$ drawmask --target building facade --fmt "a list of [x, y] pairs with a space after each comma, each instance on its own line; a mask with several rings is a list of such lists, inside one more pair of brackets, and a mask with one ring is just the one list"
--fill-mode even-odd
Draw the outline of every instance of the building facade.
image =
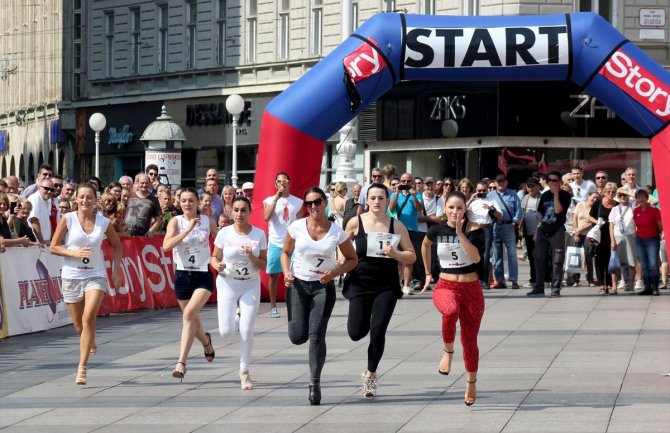
[[[305, 73], [342, 41], [343, 1], [328, 0], [56, 0], [45, 6], [31, 6], [19, 0], [1, 1], [0, 72], [12, 91], [1, 92], [0, 127], [8, 138], [1, 149], [3, 174], [17, 174], [29, 183], [40, 161], [52, 161], [58, 170], [76, 179], [93, 173], [94, 135], [88, 125], [89, 115], [100, 111], [108, 120], [100, 142], [100, 176], [105, 183], [144, 168], [144, 144], [138, 140], [145, 128], [160, 115], [163, 104], [187, 137], [182, 150], [182, 184], [197, 185], [208, 167], [217, 166], [222, 176], [228, 178], [232, 168], [232, 122], [224, 106], [227, 96], [240, 93], [246, 102], [237, 136], [239, 182], [251, 180], [255, 172], [261, 114], [270, 100]], [[564, 83], [522, 86], [495, 83], [405, 83], [368, 108], [357, 120], [355, 170], [361, 182], [371, 167], [391, 163], [417, 174], [476, 178], [485, 174], [485, 167], [513, 168], [531, 157], [558, 167], [605, 152], [613, 159], [632, 156], [641, 172], [651, 165], [648, 141], [633, 132], [594, 101]], [[668, 22], [650, 27], [642, 19], [644, 9], [662, 9], [667, 17], [670, 0], [534, 0], [352, 0], [349, 11], [352, 17], [351, 31], [372, 15], [381, 12], [456, 15], [492, 15], [549, 14], [589, 10], [600, 14], [662, 65], [670, 65]], [[340, 137], [333, 137], [326, 147], [322, 167], [322, 184], [332, 180], [337, 160], [335, 146]], [[443, 130], [444, 120], [455, 120], [459, 130]], [[536, 128], [547, 118], [547, 129]], [[548, 98], [540, 101], [538, 91]]]

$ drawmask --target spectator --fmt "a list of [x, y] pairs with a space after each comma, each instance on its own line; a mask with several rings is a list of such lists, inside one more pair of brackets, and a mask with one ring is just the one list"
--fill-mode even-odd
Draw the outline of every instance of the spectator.
[[99, 197], [102, 191], [102, 182], [98, 177], [94, 176], [88, 176], [83, 179], [83, 183], [89, 183], [95, 188], [97, 196]]
[[615, 182], [608, 182], [605, 187], [603, 196], [592, 206], [590, 215], [596, 222], [600, 228], [601, 232], [601, 237], [600, 242], [596, 248], [596, 256], [595, 263], [597, 283], [600, 287], [601, 292], [609, 293], [610, 289], [615, 291], [616, 287], [610, 287], [608, 267], [611, 251], [611, 241], [609, 227], [609, 216], [612, 209], [618, 204], [614, 199], [618, 188]]
[[[367, 191], [371, 184], [376, 183], [382, 183], [384, 178], [384, 174], [382, 170], [378, 168], [373, 168], [371, 171], [371, 182], [363, 187], [358, 198], [358, 203], [365, 209], [366, 203]], [[392, 186], [390, 181], [387, 186], [388, 187]]]
[[123, 188], [120, 183], [116, 181], [111, 181], [105, 188], [104, 192], [107, 193], [111, 193], [115, 198], [117, 202], [120, 202], [122, 188]]
[[[391, 164], [387, 164], [382, 168], [382, 172], [383, 174], [385, 179], [384, 184], [388, 187], [390, 187], [391, 183], [394, 177], [395, 179], [397, 172], [397, 167]], [[371, 183], [375, 183], [375, 179], [371, 179]]]
[[[635, 278], [636, 252], [635, 247], [636, 242], [635, 235], [635, 225], [633, 219], [633, 210], [628, 200], [628, 196], [626, 192], [623, 188], [619, 188], [617, 195], [619, 202], [612, 210], [609, 215], [608, 222], [608, 227], [610, 236], [612, 253], [616, 253], [620, 261], [622, 270], [621, 272], [625, 291], [632, 291]], [[617, 294], [617, 276], [613, 274], [613, 280], [611, 294]]]
[[40, 182], [38, 192], [27, 197], [33, 207], [29, 216], [29, 220], [37, 239], [40, 244], [48, 244], [51, 239], [56, 223], [56, 216], [57, 212], [53, 212], [52, 208], [53, 204], [51, 198], [54, 191], [53, 183], [47, 177], [43, 176], [44, 177]]
[[242, 184], [242, 189], [245, 197], [249, 199], [250, 203], [253, 199], [254, 182], [246, 182]]
[[[429, 176], [423, 181], [423, 200], [424, 210], [419, 215], [419, 220], [418, 231], [420, 234], [422, 243], [424, 238], [430, 227], [440, 222], [444, 213], [444, 200], [435, 194], [434, 186], [435, 182], [434, 178]], [[431, 277], [434, 282], [438, 281], [440, 272], [439, 263], [439, 259], [437, 255], [437, 243], [431, 244], [431, 256], [432, 260]], [[413, 268], [413, 274], [414, 278], [420, 281], [426, 279], [422, 262], [415, 262]], [[421, 184], [417, 183], [415, 179], [415, 185], [418, 189]]]
[[528, 192], [521, 201], [522, 217], [519, 227], [520, 234], [524, 239], [526, 246], [528, 261], [530, 268], [530, 278], [528, 283], [523, 287], [534, 288], [536, 280], [535, 247], [535, 240], [539, 219], [538, 209], [540, 202], [540, 186], [537, 180], [531, 177], [526, 180], [526, 188]]
[[103, 216], [109, 219], [112, 226], [117, 234], [121, 234], [125, 232], [124, 223], [124, 216], [122, 210], [122, 206], [116, 199], [113, 193], [109, 192], [105, 192], [100, 197], [99, 203], [99, 208]]
[[450, 177], [446, 177], [443, 181], [442, 197], [444, 201], [445, 200], [449, 193], [455, 190], [455, 187], [454, 182]]
[[[585, 247], [586, 236], [589, 231], [594, 225], [594, 221], [590, 215], [592, 207], [599, 197], [598, 193], [594, 190], [589, 195], [586, 201], [578, 203], [574, 209], [572, 218], [573, 222], [572, 225], [574, 234], [570, 245], [581, 247]], [[593, 269], [594, 265], [593, 256], [584, 253], [584, 259], [586, 263], [587, 279], [587, 283], [589, 287], [595, 287], [596, 283], [593, 277]], [[580, 274], [573, 274], [572, 278], [573, 286], [579, 286]]]
[[157, 192], [158, 196], [157, 196], [161, 209], [162, 213], [161, 218], [161, 226], [159, 230], [160, 233], [165, 233], [169, 222], [176, 214], [176, 209], [173, 204], [171, 193], [169, 189], [164, 189]]
[[476, 184], [475, 193], [467, 203], [467, 214], [468, 220], [479, 225], [483, 231], [484, 235], [484, 253], [479, 270], [480, 274], [480, 282], [484, 290], [490, 290], [489, 280], [490, 281], [491, 260], [493, 240], [493, 223], [502, 217], [502, 212], [496, 207], [500, 205], [487, 200], [488, 190], [488, 182], [481, 181]]
[[362, 185], [358, 183], [357, 183], [352, 186], [352, 196], [354, 200], [354, 202], [358, 202], [360, 198], [362, 187]]
[[205, 191], [200, 194], [200, 202], [199, 213], [208, 217], [211, 219], [213, 214], [212, 203], [213, 198], [211, 193]]
[[211, 196], [211, 203], [212, 215], [207, 215], [212, 217], [215, 222], [218, 221], [219, 216], [223, 213], [223, 202], [218, 194], [218, 190], [219, 186], [217, 180], [211, 178], [205, 181], [204, 191], [208, 192]]
[[628, 195], [628, 199], [629, 203], [635, 206], [635, 202], [636, 192], [642, 188], [637, 182], [637, 170], [632, 167], [628, 167], [622, 176], [624, 176], [625, 183], [622, 186], [624, 192]]
[[149, 177], [151, 181], [150, 192], [154, 196], [157, 192], [157, 188], [160, 182], [159, 174], [159, 170], [156, 164], [150, 164], [145, 167], [145, 172]]
[[548, 174], [547, 180], [550, 190], [542, 194], [540, 198], [540, 203], [537, 210], [541, 217], [536, 233], [535, 242], [535, 268], [536, 272], [534, 289], [527, 293], [527, 296], [544, 296], [545, 264], [548, 255], [552, 257], [552, 270], [551, 297], [560, 297], [564, 262], [565, 258], [565, 225], [567, 209], [570, 205], [571, 198], [569, 193], [561, 189], [561, 177], [559, 172], [553, 171]]
[[472, 196], [474, 191], [474, 187], [472, 182], [471, 180], [467, 178], [462, 178], [464, 179], [461, 179], [458, 185], [458, 190], [465, 195], [466, 201], [466, 203], [470, 200]]
[[440, 197], [442, 197], [443, 193], [443, 180], [439, 179], [436, 181], [435, 188], [435, 194]]
[[331, 195], [329, 202], [329, 212], [330, 212], [328, 216], [333, 218], [332, 221], [341, 228], [343, 227], [342, 225], [346, 204], [346, 196], [348, 191], [347, 184], [343, 182], [336, 182], [334, 189], [334, 195]]
[[53, 205], [57, 207], [60, 200], [61, 193], [63, 189], [64, 185], [64, 181], [62, 176], [58, 174], [52, 174], [51, 180], [54, 186], [54, 192], [52, 197]]
[[397, 185], [398, 185], [400, 181], [399, 178], [394, 178], [391, 180], [390, 187], [390, 193], [394, 193], [397, 192]]
[[538, 179], [540, 187], [540, 194], [542, 194], [550, 189], [547, 181], [548, 174], [546, 173], [539, 173]]
[[9, 209], [9, 200], [6, 193], [0, 193], [0, 243], [3, 247], [26, 246], [30, 244], [30, 239], [26, 236], [15, 238], [5, 215]]
[[74, 200], [74, 197], [76, 189], [76, 185], [72, 181], [68, 182], [66, 181], [63, 186], [60, 196], [61, 201], [66, 201], [70, 202]]
[[[391, 195], [389, 206], [389, 210], [397, 215], [397, 217], [405, 226], [408, 230], [413, 247], [417, 256], [416, 263], [422, 264], [422, 260], [419, 253], [423, 236], [418, 230], [418, 215], [423, 212], [423, 195], [414, 189], [413, 177], [411, 173], [404, 173], [400, 178], [400, 183], [397, 188], [399, 190]], [[403, 264], [403, 286], [402, 290], [405, 295], [413, 295], [414, 291], [417, 287], [420, 289], [423, 283], [421, 280], [417, 281], [414, 288], [410, 286], [413, 266]]]
[[0, 179], [0, 193], [2, 194], [6, 194], [7, 192], [7, 184], [4, 180]]
[[235, 191], [235, 197], [244, 197], [244, 190], [241, 188], [237, 188]]
[[489, 192], [487, 199], [500, 205], [500, 209], [502, 214], [502, 218], [494, 223], [493, 231], [494, 271], [495, 284], [492, 288], [507, 288], [505, 280], [503, 253], [503, 246], [506, 251], [508, 262], [508, 273], [512, 289], [518, 289], [518, 268], [516, 252], [516, 233], [515, 226], [518, 226], [521, 218], [521, 210], [520, 201], [517, 195], [507, 188], [508, 183], [507, 178], [503, 175], [498, 175], [495, 180], [497, 185], [496, 190]]
[[[660, 210], [648, 204], [649, 195], [645, 189], [639, 189], [635, 194], [635, 199], [639, 205], [633, 211], [633, 217], [636, 229], [636, 249], [637, 257], [641, 265], [644, 283], [643, 290], [637, 293], [637, 295], [650, 295], [659, 296], [659, 270], [660, 240], [663, 233]], [[631, 176], [628, 172], [628, 183], [631, 183]]]
[[119, 182], [122, 188], [126, 188], [130, 190], [131, 192], [133, 189], [133, 179], [129, 176], [125, 176], [125, 175], [120, 177]]
[[597, 171], [595, 175], [595, 179], [596, 191], [598, 192], [599, 196], [603, 196], [605, 186], [608, 182], [608, 174], [604, 171], [601, 170]]
[[147, 235], [151, 236], [157, 232], [160, 227], [161, 208], [157, 198], [149, 195], [149, 190], [151, 182], [149, 176], [141, 173], [138, 177], [138, 186], [134, 196], [128, 199], [126, 210], [125, 225], [130, 236], [142, 236]]
[[4, 179], [5, 182], [7, 186], [7, 193], [9, 193], [18, 194], [19, 182], [17, 177], [12, 175], [5, 178]]
[[9, 222], [10, 228], [14, 238], [22, 238], [27, 237], [32, 243], [36, 243], [37, 239], [28, 220], [30, 214], [32, 210], [32, 203], [24, 198], [20, 198], [16, 208], [16, 213]]
[[573, 198], [577, 203], [586, 202], [590, 194], [597, 191], [597, 188], [595, 184], [589, 180], [583, 180], [583, 170], [580, 166], [574, 165], [571, 171], [573, 181], [569, 183], [572, 190]]
[[71, 211], [71, 205], [69, 201], [67, 200], [61, 200], [59, 203], [58, 208], [59, 214], [62, 216]]
[[19, 195], [23, 198], [27, 198], [31, 195], [39, 190], [40, 181], [50, 179], [53, 174], [53, 170], [50, 164], [45, 163], [40, 166], [38, 171], [38, 175], [35, 183], [25, 188]]

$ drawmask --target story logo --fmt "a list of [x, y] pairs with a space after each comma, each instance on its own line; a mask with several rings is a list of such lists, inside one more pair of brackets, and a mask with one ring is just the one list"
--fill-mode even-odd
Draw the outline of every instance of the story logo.
[[[376, 50], [371, 47], [368, 43], [362, 43], [356, 50], [343, 59], [343, 63], [350, 77], [356, 83], [381, 71], [386, 67], [386, 63]], [[369, 41], [377, 47], [379, 47], [378, 43], [370, 36]]]
[[670, 120], [670, 86], [662, 81], [645, 69], [622, 51], [618, 50], [606, 63], [598, 73], [616, 85], [639, 103], [649, 110], [657, 115], [661, 120], [666, 121]]

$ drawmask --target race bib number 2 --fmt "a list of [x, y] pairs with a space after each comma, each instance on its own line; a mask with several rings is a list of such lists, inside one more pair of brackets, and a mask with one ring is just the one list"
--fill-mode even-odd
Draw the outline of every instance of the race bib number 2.
[[306, 254], [305, 257], [305, 261], [309, 272], [316, 274], [322, 275], [336, 267], [336, 261], [334, 255], [313, 254]]
[[367, 257], [390, 258], [384, 254], [384, 249], [388, 243], [395, 249], [397, 250], [401, 235], [381, 232], [369, 232], [367, 235], [367, 250], [366, 255]]

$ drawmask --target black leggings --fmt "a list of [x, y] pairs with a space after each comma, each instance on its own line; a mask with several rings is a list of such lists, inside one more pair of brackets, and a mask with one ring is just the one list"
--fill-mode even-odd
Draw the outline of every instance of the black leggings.
[[392, 317], [397, 300], [397, 295], [396, 290], [386, 290], [372, 294], [358, 295], [350, 299], [347, 328], [350, 337], [353, 341], [357, 341], [363, 338], [370, 332], [370, 343], [368, 347], [368, 363], [367, 370], [371, 372], [376, 372], [379, 363], [383, 355], [385, 344], [385, 336], [387, 328]]

